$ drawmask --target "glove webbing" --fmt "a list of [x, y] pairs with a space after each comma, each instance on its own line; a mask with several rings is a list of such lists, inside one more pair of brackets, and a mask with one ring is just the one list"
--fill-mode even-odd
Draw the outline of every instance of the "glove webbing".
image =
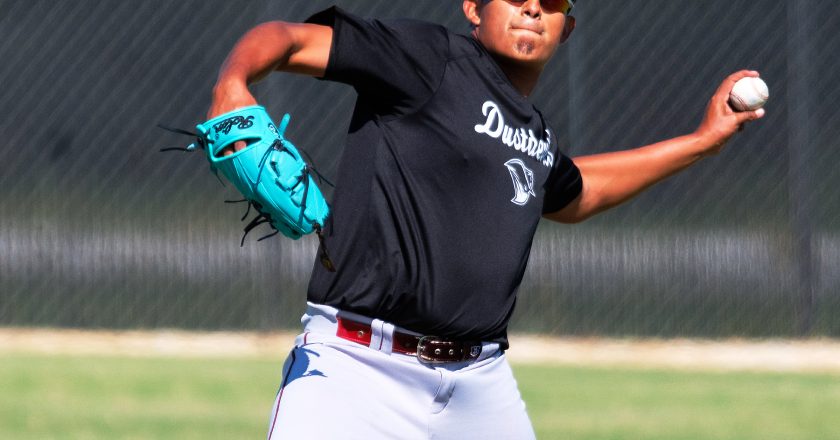
[[[307, 204], [310, 182], [311, 172], [314, 172], [319, 181], [324, 182], [334, 188], [334, 184], [325, 178], [320, 172], [304, 163], [304, 167], [295, 185], [299, 184], [302, 182], [304, 186], [298, 223], [302, 223]], [[335, 267], [328, 254], [322, 230], [322, 225], [317, 222], [313, 222], [312, 226], [318, 236], [321, 252], [319, 259], [323, 266], [331, 272], [335, 272]], [[260, 172], [255, 185], [259, 184], [265, 162], [271, 150], [285, 151], [291, 154], [291, 152], [286, 148], [285, 143], [282, 139], [277, 139], [266, 152], [261, 160], [260, 167]], [[271, 223], [271, 216], [261, 211], [259, 206], [254, 206], [262, 215], [263, 221], [256, 221], [259, 217], [255, 218], [249, 225], [250, 229], [246, 226], [245, 235], [252, 229], [258, 225], [267, 222]], [[276, 228], [273, 233], [263, 237], [258, 240], [259, 241], [277, 234], [279, 232]], [[304, 149], [299, 149], [313, 162], [311, 157]], [[242, 241], [244, 244], [244, 235]]]

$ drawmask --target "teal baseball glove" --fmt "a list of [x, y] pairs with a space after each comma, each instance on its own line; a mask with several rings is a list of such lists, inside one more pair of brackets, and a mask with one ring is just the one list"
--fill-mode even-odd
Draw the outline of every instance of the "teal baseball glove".
[[[212, 172], [223, 175], [244, 197], [243, 202], [250, 204], [243, 221], [252, 207], [259, 213], [245, 228], [245, 235], [260, 224], [269, 223], [275, 231], [259, 240], [280, 233], [294, 240], [316, 231], [324, 249], [321, 231], [329, 214], [329, 207], [313, 177], [323, 178], [303, 160], [298, 150], [284, 135], [290, 120], [287, 113], [277, 128], [264, 108], [256, 105], [238, 109], [214, 118], [197, 126], [197, 142], [182, 150], [193, 151], [198, 148], [205, 150]], [[243, 149], [224, 156], [221, 151], [239, 141], [244, 141], [246, 145]], [[330, 269], [332, 264], [324, 252], [320, 260]], [[193, 134], [183, 130], [169, 129], [180, 133]]]
[[[329, 208], [311, 173], [311, 169], [304, 161], [295, 146], [283, 136], [291, 118], [287, 113], [282, 120], [278, 129], [262, 106], [250, 106], [221, 115], [197, 126], [198, 136], [204, 143], [204, 148], [212, 168], [226, 177], [261, 215], [246, 227], [246, 232], [261, 223], [268, 223], [285, 236], [295, 239], [321, 229], [329, 213]], [[246, 148], [223, 157], [220, 151], [238, 141], [245, 141]]]

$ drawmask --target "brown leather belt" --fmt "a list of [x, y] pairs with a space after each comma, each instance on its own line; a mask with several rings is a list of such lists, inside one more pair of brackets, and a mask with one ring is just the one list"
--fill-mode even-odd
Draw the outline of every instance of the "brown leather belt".
[[[458, 362], [477, 359], [481, 352], [483, 344], [479, 341], [467, 341], [455, 340], [433, 336], [420, 336], [394, 331], [392, 338], [392, 351], [415, 356], [423, 363], [437, 363]], [[371, 325], [337, 317], [337, 329], [336, 336], [363, 345], [370, 346], [372, 333]]]

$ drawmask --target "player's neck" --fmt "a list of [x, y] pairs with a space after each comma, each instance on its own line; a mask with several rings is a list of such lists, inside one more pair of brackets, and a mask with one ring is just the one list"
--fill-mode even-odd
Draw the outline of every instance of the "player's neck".
[[510, 58], [509, 56], [496, 52], [483, 43], [478, 34], [475, 28], [472, 33], [473, 38], [490, 56], [514, 88], [523, 96], [528, 97], [536, 86], [546, 63], [537, 61], [531, 62], [524, 61], [520, 59]]
[[515, 89], [520, 92], [523, 96], [528, 97], [536, 86], [543, 70], [543, 66], [538, 66], [530, 64], [526, 64], [521, 62], [503, 59], [496, 57], [496, 61], [499, 66]]

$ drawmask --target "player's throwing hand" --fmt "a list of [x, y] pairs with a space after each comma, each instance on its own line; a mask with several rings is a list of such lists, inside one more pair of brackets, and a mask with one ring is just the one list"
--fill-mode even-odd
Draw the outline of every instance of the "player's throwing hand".
[[723, 81], [710, 100], [706, 109], [705, 116], [696, 132], [705, 142], [710, 147], [705, 151], [710, 155], [719, 153], [725, 144], [745, 123], [761, 118], [766, 114], [763, 108], [752, 111], [737, 112], [728, 104], [730, 92], [737, 81], [745, 77], [759, 77], [758, 71], [743, 70], [732, 74]]

